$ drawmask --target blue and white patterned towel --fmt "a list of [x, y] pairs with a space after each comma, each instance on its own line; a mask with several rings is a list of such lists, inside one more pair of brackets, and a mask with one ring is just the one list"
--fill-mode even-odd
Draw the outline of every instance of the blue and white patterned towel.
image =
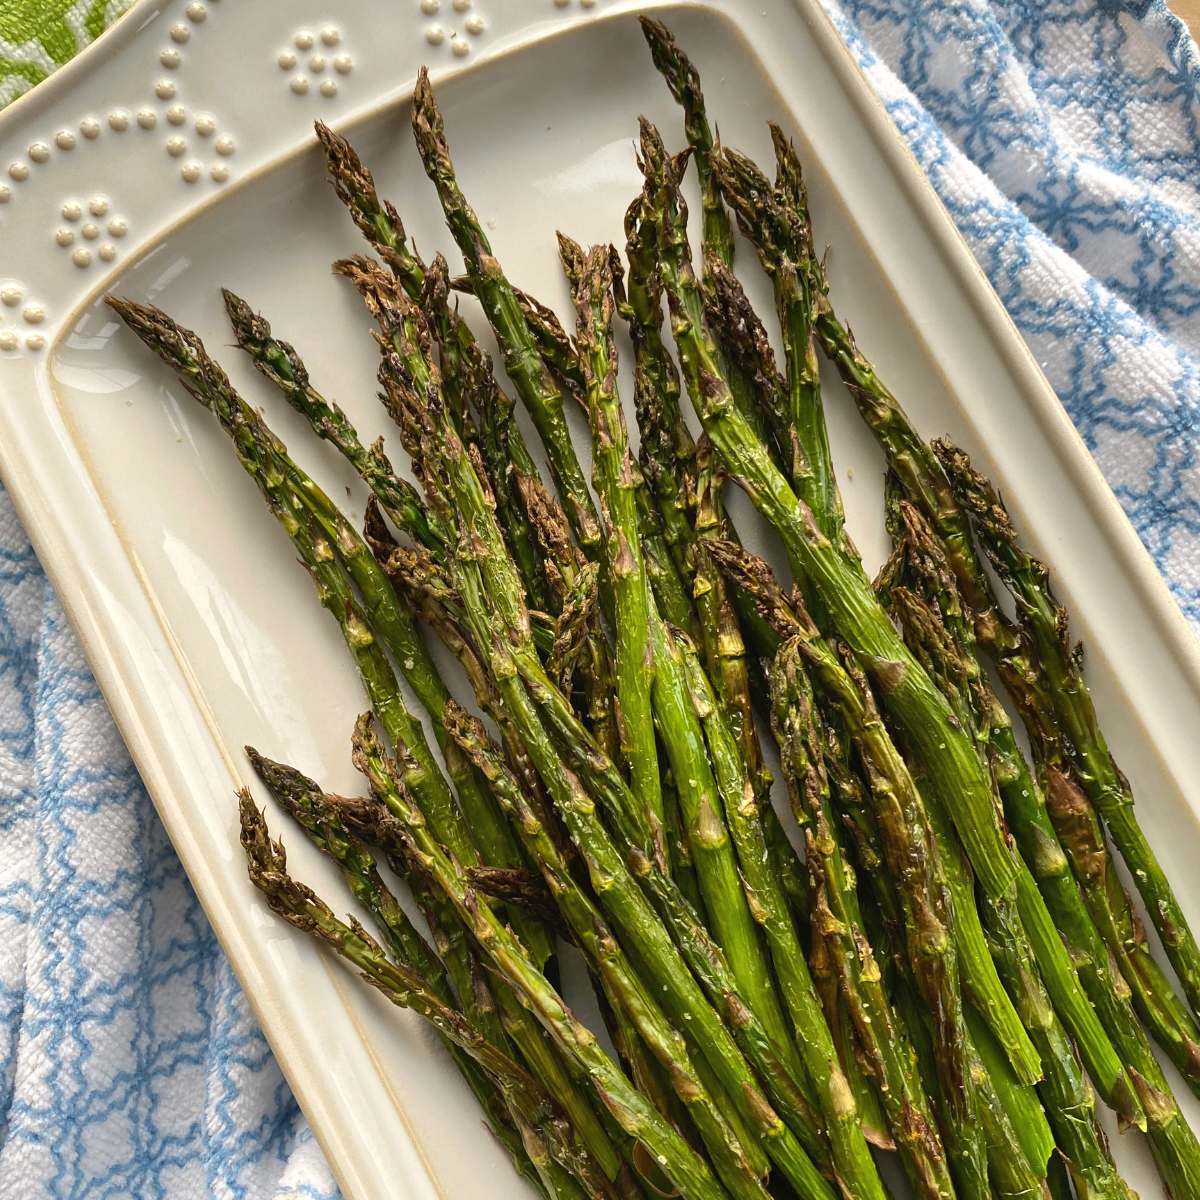
[[[256, 1027], [175, 859], [9, 504], [0, 493], [0, 1101], [0, 1200], [40, 1197], [245, 1197], [333, 1197], [332, 1179]], [[1196, 47], [1161, 2], [882, 0], [825, 1], [1084, 435], [1189, 617], [1200, 621], [1200, 477], [1194, 446], [1200, 387], [1200, 185]]]

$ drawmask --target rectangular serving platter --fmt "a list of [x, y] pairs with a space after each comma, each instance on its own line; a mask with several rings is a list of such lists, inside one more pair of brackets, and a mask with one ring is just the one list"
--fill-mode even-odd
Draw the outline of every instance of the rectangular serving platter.
[[[864, 347], [925, 432], [955, 437], [1002, 486], [1022, 531], [1050, 561], [1088, 655], [1097, 702], [1152, 839], [1193, 920], [1200, 920], [1195, 870], [1200, 768], [1200, 659], [1190, 631], [1038, 368], [816, 0], [557, 7], [548, 0], [474, 0], [481, 31], [447, 3], [438, 19], [367, 3], [266, 3], [190, 5], [142, 0], [115, 30], [0, 119], [0, 164], [6, 179], [0, 285], [20, 290], [21, 303], [0, 313], [18, 348], [0, 352], [0, 469], [197, 892], [344, 1191], [352, 1199], [527, 1195], [480, 1127], [479, 1113], [429, 1035], [264, 911], [246, 880], [236, 836], [233, 788], [252, 779], [240, 749], [248, 741], [344, 791], [358, 787], [347, 753], [351, 721], [365, 702], [335, 629], [215, 424], [99, 304], [106, 290], [156, 302], [197, 331], [306, 466], [359, 514], [363, 490], [229, 345], [218, 288], [232, 286], [302, 351], [313, 378], [371, 437], [388, 429], [376, 397], [374, 344], [355, 296], [328, 271], [331, 259], [363, 248], [328, 186], [310, 130], [317, 115], [349, 133], [425, 254], [452, 247], [410, 141], [408, 100], [418, 64], [429, 61], [461, 179], [513, 279], [567, 312], [552, 232], [622, 244], [621, 215], [640, 184], [633, 154], [637, 115], [645, 113], [679, 146], [679, 116], [649, 61], [633, 13], [655, 9], [697, 61], [722, 139], [763, 158], [770, 154], [765, 119], [778, 118], [803, 151], [819, 236], [830, 241], [833, 294]], [[839, 384], [828, 379], [829, 420], [851, 528], [870, 566], [883, 557], [881, 461]], [[272, 812], [299, 875], [332, 897], [340, 894], [329, 868]], [[55, 227], [99, 198], [105, 205], [99, 237], [58, 246]], [[1122, 1137], [1118, 1157], [1145, 1197], [1159, 1188], [1142, 1148]], [[742, 254], [755, 299], [770, 307], [750, 253]], [[742, 503], [735, 506], [755, 545], [770, 546]]]

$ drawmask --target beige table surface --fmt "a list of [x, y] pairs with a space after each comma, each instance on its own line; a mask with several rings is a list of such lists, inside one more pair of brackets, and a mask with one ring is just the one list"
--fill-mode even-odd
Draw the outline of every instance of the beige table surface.
[[1188, 26], [1194, 38], [1200, 39], [1200, 0], [1172, 0], [1170, 7]]

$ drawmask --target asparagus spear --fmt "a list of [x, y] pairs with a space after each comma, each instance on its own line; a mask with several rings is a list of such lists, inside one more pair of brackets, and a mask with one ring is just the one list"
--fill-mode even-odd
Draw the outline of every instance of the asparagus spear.
[[[557, 513], [535, 470], [516, 467], [515, 482], [526, 518], [536, 537], [544, 543], [546, 578], [552, 590], [571, 585], [582, 563], [565, 530], [551, 530], [549, 525], [557, 523]], [[334, 268], [354, 283], [378, 324], [381, 344], [401, 353], [406, 343], [405, 318], [397, 296], [404, 295], [407, 303], [412, 303], [387, 275], [368, 259], [353, 258], [337, 262]], [[609, 675], [608, 649], [602, 637], [589, 638], [589, 652], [597, 685]], [[607, 697], [598, 686], [587, 689], [597, 719], [608, 721]], [[423, 367], [412, 364], [424, 386], [429, 382]], [[517, 443], [515, 437], [509, 437], [509, 447], [515, 450]], [[425, 322], [425, 336], [430, 338], [433, 329]], [[436, 263], [427, 275], [432, 276], [440, 269]], [[497, 489], [492, 487], [492, 498], [496, 497]], [[517, 540], [515, 535], [505, 543]]]
[[551, 471], [584, 553], [595, 561], [601, 554], [599, 518], [571, 443], [563, 409], [563, 393], [540, 355], [520, 304], [492, 251], [486, 233], [459, 187], [445, 138], [442, 119], [430, 86], [427, 69], [421, 69], [415, 90], [412, 116], [414, 136], [427, 174], [437, 190], [449, 228], [463, 255], [472, 288], [496, 334], [507, 373], [529, 413], [545, 447]]
[[[406, 747], [413, 763], [411, 783], [440, 841], [463, 863], [471, 864], [478, 858], [441, 772], [428, 747], [421, 725], [407, 709], [392, 670], [363, 611], [355, 601], [335, 548], [356, 535], [326, 495], [296, 466], [264, 421], [233, 389], [220, 366], [209, 357], [198, 337], [174, 322], [158, 309], [109, 297], [108, 302], [148, 346], [175, 370], [183, 384], [198, 401], [214, 412], [229, 433], [244, 469], [254, 478], [273, 513], [291, 537], [315, 583], [321, 603], [337, 619], [377, 715], [391, 740]], [[521, 1051], [568, 1107], [572, 1121], [610, 1179], [620, 1172], [619, 1156], [586, 1104], [576, 1105], [577, 1096], [554, 1056], [546, 1053], [539, 1030], [513, 1011], [510, 1018], [522, 1034]], [[525, 936], [536, 946], [537, 926], [529, 926]], [[383, 590], [374, 588], [380, 605], [387, 601]], [[414, 635], [424, 661], [428, 662], [423, 646]], [[537, 962], [546, 961], [538, 949]]]
[[1135, 814], [1132, 790], [1111, 755], [1081, 669], [1081, 654], [1071, 646], [1066, 615], [1054, 597], [1045, 565], [1021, 548], [1014, 527], [996, 491], [973, 469], [964, 453], [943, 440], [933, 447], [993, 566], [1011, 591], [1040, 658], [1057, 718], [1061, 723], [1078, 777], [1125, 860], [1194, 1012], [1200, 1011], [1200, 950], [1173, 890]]
[[482, 727], [457, 708], [451, 715], [456, 741], [487, 776], [495, 792], [522, 833], [576, 939], [600, 977], [613, 1004], [619, 1004], [660, 1064], [669, 1071], [672, 1086], [687, 1108], [727, 1188], [737, 1196], [765, 1195], [743, 1150], [693, 1070], [683, 1038], [672, 1029], [657, 1002], [640, 981], [596, 907], [570, 875], [565, 862], [496, 752], [490, 747]]
[[[387, 354], [380, 372], [410, 453], [426, 485], [427, 500], [452, 524], [469, 533], [455, 559], [459, 590], [471, 618], [477, 651], [485, 655], [505, 708], [577, 845], [586, 850], [602, 904], [623, 936], [638, 946], [638, 961], [651, 971], [674, 1017], [690, 1021], [711, 1064], [772, 1157], [796, 1187], [806, 1194], [823, 1194], [824, 1187], [794, 1135], [763, 1096], [720, 1018], [705, 1000], [679, 956], [681, 949], [714, 1001], [726, 1008], [740, 1044], [753, 1056], [777, 1103], [788, 1104], [790, 1126], [809, 1135], [813, 1129], [776, 1050], [743, 1000], [723, 958], [665, 872], [652, 870], [653, 852], [643, 812], [610, 762], [603, 756], [541, 666], [529, 642], [527, 615], [512, 566], [505, 556], [486, 492], [452, 426], [444, 419], [436, 388], [414, 389], [410, 369], [434, 380], [436, 371], [426, 357], [428, 339], [420, 335], [420, 315], [413, 309], [405, 317], [418, 329], [407, 355]], [[619, 832], [628, 866], [615, 851], [592, 806], [580, 804], [577, 789], [558, 750], [565, 746], [591, 795], [600, 800]], [[644, 900], [642, 886], [654, 897], [661, 915], [677, 931], [678, 949]], [[563, 740], [557, 749], [546, 733], [551, 727]]]
[[[565, 1199], [581, 1196], [602, 1197], [608, 1194], [606, 1182], [593, 1165], [583, 1158], [554, 1101], [531, 1075], [486, 1039], [454, 1009], [445, 1004], [411, 967], [388, 960], [382, 949], [356, 921], [342, 922], [311, 890], [289, 877], [283, 845], [270, 839], [265, 820], [246, 790], [239, 792], [242, 840], [251, 881], [262, 893], [273, 911], [296, 927], [326, 942], [370, 983], [398, 1006], [412, 1009], [434, 1025], [440, 1034], [473, 1058], [500, 1085], [514, 1112], [521, 1113], [523, 1141], [550, 1194]], [[550, 1156], [578, 1179], [582, 1188], [561, 1175], [547, 1170], [546, 1158]]]
[[698, 72], [677, 44], [666, 26], [653, 18], [642, 16], [640, 22], [655, 66], [666, 82], [675, 100], [683, 108], [686, 138], [692, 148], [700, 183], [704, 246], [726, 264], [731, 263], [733, 256], [732, 229], [722, 201], [713, 166], [715, 142], [708, 120]]
[[855, 742], [870, 780], [880, 858], [895, 881], [902, 934], [916, 987], [929, 1010], [933, 1030], [940, 1088], [948, 1114], [942, 1132], [960, 1193], [972, 1196], [986, 1196], [986, 1162], [978, 1121], [978, 1103], [972, 1081], [959, 985], [958, 959], [951, 927], [950, 899], [937, 844], [923, 799], [878, 715], [863, 680], [854, 678], [798, 605], [785, 601], [765, 564], [727, 542], [712, 546], [724, 570], [734, 575], [788, 644], [788, 654], [801, 656]]
[[662, 295], [657, 260], [657, 235], [654, 210], [644, 189], [628, 208], [625, 218], [628, 273], [618, 293], [618, 306], [627, 323], [634, 352], [634, 404], [641, 441], [639, 463], [648, 488], [660, 512], [664, 538], [680, 573], [687, 579], [691, 574], [688, 551], [692, 538], [690, 511], [695, 503], [695, 442], [680, 410], [680, 383], [677, 369], [662, 340]]
[[[814, 321], [816, 306], [808, 265], [813, 253], [807, 229], [807, 198], [794, 150], [776, 126], [772, 128], [780, 174], [774, 187], [748, 158], [724, 147], [717, 159], [717, 173], [722, 192], [737, 215], [739, 227], [756, 248], [760, 262], [772, 282], [785, 352], [786, 386], [775, 414], [776, 440], [788, 451], [783, 459], [797, 497], [807, 504], [822, 531], [835, 542], [840, 538], [843, 518], [825, 424], [815, 344]], [[714, 271], [713, 278], [726, 297], [726, 314], [748, 308], [739, 297], [740, 287], [730, 274]]]
[[[1010, 720], [974, 662], [973, 632], [963, 613], [952, 571], [926, 523], [913, 507], [900, 502], [897, 515], [903, 527], [911, 574], [921, 573], [920, 586], [936, 597], [947, 638], [924, 640], [931, 651], [955, 660], [941, 668], [959, 681], [955, 686], [969, 689], [972, 710], [963, 716], [976, 724], [992, 758], [1000, 792], [1023, 853], [1036, 870], [1049, 910], [1045, 919], [1026, 919], [1027, 929], [1046, 927], [1048, 939], [1060, 932], [1090, 1000], [1125, 1065], [1146, 1115], [1147, 1132], [1159, 1170], [1173, 1196], [1195, 1190], [1200, 1147], [1186, 1122], [1129, 1004], [1129, 992], [1115, 968], [1070, 876], [1067, 861], [1048, 818], [1040, 787], [1033, 779], [1014, 738]], [[1033, 879], [1022, 878], [1022, 887], [1028, 892], [1034, 889]]]
[[372, 176], [348, 141], [319, 121], [314, 126], [324, 151], [330, 181], [355, 223], [413, 299], [430, 305], [444, 366], [461, 391], [472, 380], [477, 387], [475, 402], [481, 410], [481, 439], [485, 447], [492, 439], [512, 457], [502, 485], [497, 481], [498, 507], [510, 535], [509, 542], [526, 586], [539, 608], [544, 602], [528, 517], [521, 503], [520, 480], [537, 474], [518, 427], [511, 420], [513, 402], [497, 384], [469, 327], [447, 303], [444, 288], [428, 289], [426, 266], [410, 245], [395, 207], [379, 196]]
[[982, 887], [988, 896], [1002, 895], [1015, 878], [1015, 862], [995, 820], [988, 776], [969, 738], [957, 726], [947, 703], [905, 646], [874, 597], [860, 567], [852, 564], [815, 526], [808, 511], [771, 460], [762, 441], [733, 404], [727, 385], [719, 373], [712, 340], [704, 328], [701, 297], [692, 270], [686, 236], [685, 211], [678, 186], [682, 163], [675, 159], [655, 181], [664, 217], [662, 264], [674, 330], [692, 403], [732, 476], [781, 535], [795, 570], [826, 606], [831, 624], [867, 666], [928, 785], [952, 813]]
[[[901, 949], [904, 940], [900, 898], [884, 866], [886, 859], [878, 824], [866, 803], [864, 789], [845, 763], [843, 750], [833, 738], [826, 759], [832, 778], [836, 778], [841, 813], [854, 837], [867, 886], [863, 907], [872, 939], [885, 950], [884, 963], [889, 982], [889, 995], [917, 1053], [921, 1079], [934, 1104], [947, 1145], [954, 1145], [955, 1117], [940, 1081], [932, 1036], [937, 1030], [927, 1011], [920, 1008], [909, 961]], [[1053, 1139], [1032, 1089], [1017, 1082], [1005, 1057], [1001, 1062], [1009, 1077], [998, 1085], [972, 1036], [964, 1041], [964, 1061], [976, 1099], [981, 1132], [986, 1144], [989, 1175], [994, 1189], [1001, 1194], [1023, 1195], [1040, 1192], [1037, 1182], [1045, 1177], [1045, 1156], [1029, 1152], [1029, 1146], [1053, 1145]], [[999, 1055], [999, 1046], [993, 1042], [991, 1049]], [[964, 1018], [971, 1014], [964, 1006]]]
[[946, 1198], [955, 1195], [946, 1157], [906, 1033], [894, 1017], [859, 909], [854, 873], [843, 858], [837, 823], [832, 811], [811, 687], [794, 645], [785, 643], [772, 671], [774, 731], [793, 808], [806, 831], [806, 860], [815, 882], [814, 926], [823, 927], [843, 996], [870, 1071], [879, 1084], [879, 1094], [907, 1175], [918, 1196]]
[[376, 796], [404, 826], [412, 855], [450, 898], [497, 969], [519, 993], [556, 1042], [561, 1052], [573, 1060], [591, 1081], [598, 1097], [630, 1137], [642, 1143], [684, 1197], [722, 1197], [725, 1193], [706, 1164], [669, 1123], [639, 1093], [535, 967], [521, 945], [484, 899], [475, 894], [460, 870], [430, 835], [418, 809], [407, 797], [394, 765], [388, 760], [366, 719], [360, 720], [355, 733], [355, 762], [367, 777]]
[[293, 346], [274, 337], [266, 319], [252, 310], [246, 302], [228, 289], [222, 289], [225, 306], [239, 346], [249, 354], [256, 368], [280, 389], [293, 407], [310, 422], [315, 432], [336, 447], [356, 470], [378, 498], [389, 519], [430, 550], [437, 552], [442, 549], [442, 538], [430, 525], [419, 496], [411, 484], [397, 475], [379, 442], [368, 448], [363, 445], [355, 428], [341, 408], [320, 394], [311, 384], [307, 370]]
[[764, 932], [780, 987], [793, 1023], [804, 1064], [824, 1116], [838, 1174], [857, 1197], [883, 1196], [883, 1188], [871, 1160], [856, 1104], [840, 1064], [783, 891], [766, 846], [754, 787], [744, 768], [736, 740], [728, 726], [711, 685], [682, 635], [678, 639], [694, 705], [701, 718], [708, 750], [722, 797], [745, 886], [754, 904], [754, 912]]
[[[1015, 1135], [1019, 1140], [1029, 1167], [1042, 1178], [1046, 1177], [1048, 1164], [1055, 1151], [1054, 1136], [1035, 1087], [1021, 1083], [1013, 1073], [1001, 1048], [982, 1019], [968, 1004], [964, 1011], [970, 1037], [1000, 1105], [1008, 1115]], [[993, 1147], [989, 1144], [989, 1162], [993, 1156]]]
[[[371, 913], [392, 960], [414, 971], [442, 1004], [453, 1008], [455, 1001], [447, 971], [380, 877], [373, 854], [348, 831], [337, 811], [318, 786], [295, 769], [265, 758], [252, 747], [245, 748], [256, 772], [273, 795], [301, 825], [315, 846], [336, 861], [352, 894]], [[519, 1110], [510, 1113], [493, 1081], [474, 1059], [451, 1040], [443, 1037], [443, 1042], [486, 1115], [490, 1129], [512, 1157], [517, 1168], [539, 1187], [543, 1184], [517, 1130], [524, 1120]], [[495, 1010], [486, 983], [473, 978], [465, 991], [460, 984], [459, 994], [467, 1006], [475, 1002], [469, 1021], [490, 1044], [511, 1055], [511, 1048], [500, 1024], [491, 1020]]]
[[[425, 71], [421, 73], [414, 97], [413, 130], [425, 169], [437, 189], [449, 226], [463, 254], [473, 288], [500, 342], [508, 372], [538, 427], [578, 541], [590, 558], [598, 555], [598, 522], [563, 416], [562, 394], [539, 355], [516, 297], [491, 250], [485, 234], [457, 184], [445, 139], [442, 120]], [[699, 779], [704, 801], [695, 807], [693, 844], [701, 885], [709, 887], [708, 908], [737, 976], [756, 1010], [782, 1045], [788, 1044], [766, 966], [745, 899], [738, 886], [727, 836], [719, 832], [720, 812], [707, 762], [698, 750], [695, 717], [687, 710], [681, 677], [662, 653], [662, 634], [652, 627], [657, 614], [650, 612], [657, 668], [654, 691], [657, 720], [673, 724], [677, 736], [664, 738], [668, 749], [680, 757], [672, 762], [677, 774]]]
[[572, 285], [577, 312], [576, 340], [583, 372], [584, 394], [592, 433], [593, 473], [600, 502], [601, 530], [604, 538], [607, 574], [612, 590], [616, 648], [616, 689], [620, 712], [621, 749], [629, 770], [632, 789], [645, 809], [653, 837], [662, 840], [664, 813], [651, 703], [654, 663], [651, 645], [650, 592], [639, 534], [635, 492], [638, 485], [616, 384], [617, 357], [612, 325], [614, 304], [609, 248], [594, 246], [586, 255], [578, 245], [559, 233], [559, 250]]
[[[972, 619], [978, 641], [993, 658], [1038, 747], [1048, 779], [1047, 799], [1062, 798], [1053, 808], [1057, 832], [1070, 856], [1094, 922], [1132, 992], [1137, 1012], [1193, 1088], [1200, 1086], [1200, 1032], [1191, 1014], [1177, 1001], [1171, 984], [1146, 949], [1137, 918], [1110, 861], [1103, 835], [1085, 791], [1078, 786], [1078, 769], [1067, 761], [1044, 668], [1027, 636], [1004, 617], [974, 550], [969, 521], [932, 447], [918, 434], [895, 396], [886, 387], [829, 304], [827, 282], [816, 258], [807, 265], [816, 285], [818, 309], [816, 327], [823, 348], [838, 369], [866, 424], [877, 438], [906, 495], [932, 525], [950, 563]], [[1062, 663], [1062, 672], [1072, 672], [1077, 686], [1087, 690], [1076, 664]]]

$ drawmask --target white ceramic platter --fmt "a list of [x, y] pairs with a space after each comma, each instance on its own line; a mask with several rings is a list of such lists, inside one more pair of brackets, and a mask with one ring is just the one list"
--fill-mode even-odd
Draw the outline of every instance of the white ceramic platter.
[[[1002, 484], [1030, 541], [1048, 556], [1091, 652], [1089, 671], [1108, 732], [1140, 798], [1142, 816], [1192, 919], [1200, 921], [1195, 875], [1200, 677], [1196, 648], [1163, 585], [1026, 349], [814, 0], [632, 5], [510, 0], [405, 4], [146, 0], [90, 50], [0, 117], [0, 465], [183, 862], [349, 1198], [521, 1196], [524, 1189], [480, 1130], [475, 1107], [428, 1036], [266, 913], [244, 878], [231, 793], [249, 775], [239, 747], [249, 741], [342, 789], [356, 787], [346, 748], [351, 719], [364, 702], [335, 630], [216, 426], [97, 304], [106, 289], [154, 301], [198, 330], [299, 456], [332, 490], [353, 482], [229, 346], [217, 286], [239, 290], [305, 353], [314, 380], [373, 435], [386, 427], [374, 398], [374, 348], [355, 297], [327, 271], [330, 259], [361, 247], [327, 184], [309, 130], [317, 115], [348, 130], [425, 253], [450, 246], [410, 141], [407, 98], [419, 63], [432, 66], [460, 176], [514, 279], [563, 306], [551, 231], [560, 227], [580, 240], [620, 239], [622, 211], [640, 184], [632, 156], [637, 114], [646, 112], [679, 145], [679, 117], [650, 63], [631, 12], [658, 7], [700, 66], [725, 141], [766, 155], [765, 118], [775, 116], [800, 139], [819, 232], [836, 246], [830, 265], [837, 304], [924, 431], [957, 437]], [[853, 530], [870, 559], [882, 554], [880, 459], [832, 380], [829, 415]], [[297, 873], [336, 897], [332, 873], [285, 827]], [[1123, 1138], [1119, 1155], [1144, 1197], [1160, 1193], [1142, 1152]]]

